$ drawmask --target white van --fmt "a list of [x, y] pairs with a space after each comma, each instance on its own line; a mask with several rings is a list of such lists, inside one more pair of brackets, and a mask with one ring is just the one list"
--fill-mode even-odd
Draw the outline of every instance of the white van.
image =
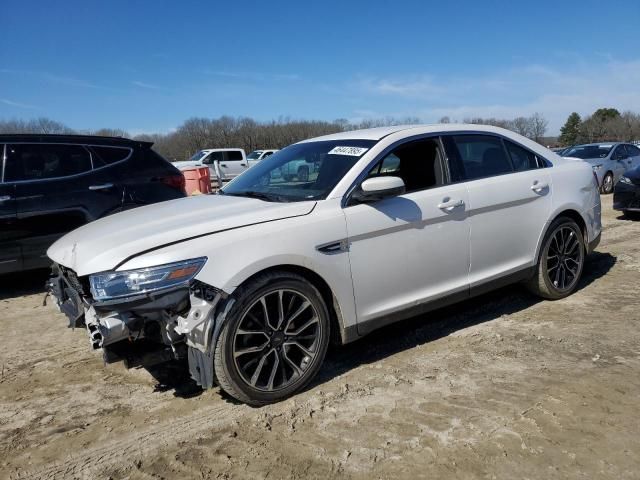
[[173, 162], [174, 165], [181, 170], [193, 166], [205, 165], [209, 167], [212, 180], [215, 179], [229, 180], [244, 172], [249, 166], [247, 160], [246, 155], [244, 150], [239, 148], [221, 148], [219, 149], [207, 149], [201, 150], [192, 156], [189, 160], [185, 161]]

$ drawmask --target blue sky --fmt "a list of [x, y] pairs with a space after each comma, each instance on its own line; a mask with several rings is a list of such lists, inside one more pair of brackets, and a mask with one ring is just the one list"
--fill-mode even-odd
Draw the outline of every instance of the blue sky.
[[472, 116], [511, 117], [539, 112], [550, 120], [550, 133], [555, 133], [572, 110], [586, 115], [602, 105], [640, 112], [640, 0], [595, 1], [405, 1], [239, 1], [55, 1], [2, 0], [0, 34], [0, 119], [50, 117], [77, 129], [122, 128], [132, 133], [170, 131], [191, 116], [250, 116], [261, 121], [280, 118], [320, 119], [418, 116], [423, 122], [433, 122], [445, 115], [458, 120]]

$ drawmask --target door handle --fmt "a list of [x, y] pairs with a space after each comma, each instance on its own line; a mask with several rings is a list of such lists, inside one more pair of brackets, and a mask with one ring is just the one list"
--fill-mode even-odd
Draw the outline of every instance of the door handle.
[[89, 186], [89, 190], [94, 191], [104, 190], [108, 189], [113, 188], [114, 185], [111, 183], [104, 183], [106, 184], [97, 185], [93, 185]]
[[248, 164], [244, 163], [239, 164], [242, 166], [246, 166]]
[[437, 205], [439, 209], [446, 210], [451, 210], [457, 207], [461, 207], [465, 205], [464, 201], [461, 199], [459, 200], [450, 200], [442, 202]]
[[227, 165], [225, 164], [220, 164], [221, 167], [227, 167]]
[[531, 190], [535, 192], [539, 192], [547, 188], [548, 188], [548, 184], [545, 182], [534, 181], [534, 183], [530, 186]]
[[7, 195], [3, 196], [0, 196], [0, 203], [11, 200], [12, 197]]

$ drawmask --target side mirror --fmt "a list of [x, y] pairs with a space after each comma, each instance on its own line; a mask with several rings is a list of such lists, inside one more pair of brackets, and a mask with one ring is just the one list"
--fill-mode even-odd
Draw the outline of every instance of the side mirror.
[[403, 194], [406, 190], [404, 182], [400, 177], [390, 176], [382, 176], [380, 177], [375, 177], [364, 180], [359, 189], [354, 192], [352, 199], [360, 203], [365, 203], [374, 202], [392, 196]]

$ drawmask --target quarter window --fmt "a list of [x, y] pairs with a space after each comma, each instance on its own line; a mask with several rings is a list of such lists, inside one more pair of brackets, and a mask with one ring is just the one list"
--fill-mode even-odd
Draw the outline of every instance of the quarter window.
[[505, 140], [505, 144], [515, 171], [524, 171], [538, 168], [538, 163], [536, 155], [512, 142]]
[[369, 173], [369, 177], [386, 176], [399, 176], [404, 182], [407, 193], [421, 190], [444, 184], [444, 178], [442, 166], [442, 155], [438, 141], [434, 138], [407, 143], [395, 149], [374, 166]]
[[458, 135], [452, 137], [453, 142], [448, 142], [454, 149], [453, 153], [459, 160], [463, 169], [464, 179], [470, 180], [499, 175], [512, 172], [513, 169], [503, 147], [501, 139], [496, 137], [480, 135]]
[[93, 164], [94, 168], [97, 168], [115, 163], [126, 159], [131, 154], [131, 149], [120, 147], [96, 146], [91, 146], [90, 149], [93, 155]]
[[84, 147], [77, 145], [45, 144], [13, 144], [7, 146], [7, 152], [4, 177], [4, 182], [49, 179], [71, 176], [91, 170], [91, 161], [89, 153]]

